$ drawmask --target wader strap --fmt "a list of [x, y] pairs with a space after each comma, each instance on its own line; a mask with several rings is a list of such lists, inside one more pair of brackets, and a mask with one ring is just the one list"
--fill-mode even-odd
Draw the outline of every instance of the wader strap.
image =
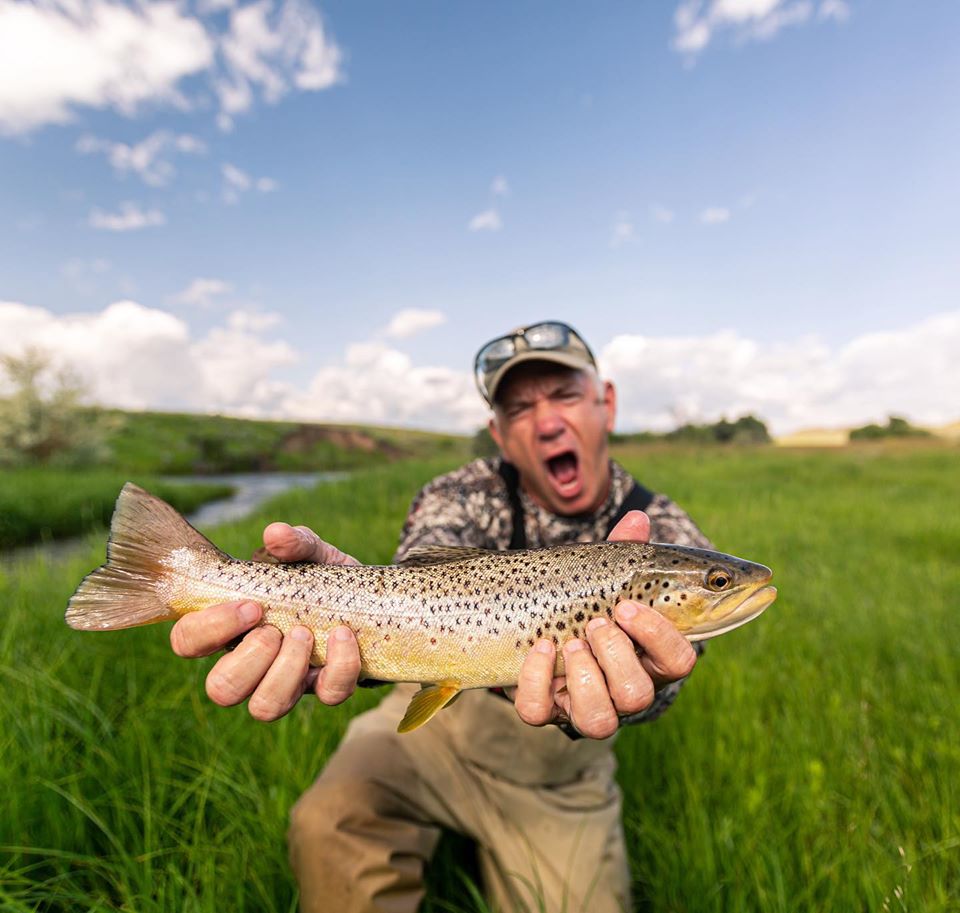
[[[527, 547], [524, 519], [524, 512], [519, 491], [519, 473], [513, 465], [501, 459], [498, 468], [498, 472], [505, 482], [512, 515], [512, 530], [510, 543], [508, 547], [511, 550], [523, 549]], [[609, 524], [606, 532], [607, 536], [628, 511], [635, 510], [647, 510], [654, 497], [654, 493], [640, 484], [635, 482]]]

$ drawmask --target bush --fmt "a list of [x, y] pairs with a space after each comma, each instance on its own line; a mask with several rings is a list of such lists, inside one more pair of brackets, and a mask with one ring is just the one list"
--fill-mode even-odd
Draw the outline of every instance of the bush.
[[48, 464], [66, 467], [89, 465], [103, 460], [107, 455], [105, 437], [109, 423], [102, 415], [93, 412], [82, 404], [87, 392], [79, 378], [64, 370], [54, 370], [47, 355], [36, 349], [28, 349], [22, 356], [0, 355], [0, 366], [5, 374], [11, 393], [6, 399], [0, 399], [0, 463], [11, 466]]

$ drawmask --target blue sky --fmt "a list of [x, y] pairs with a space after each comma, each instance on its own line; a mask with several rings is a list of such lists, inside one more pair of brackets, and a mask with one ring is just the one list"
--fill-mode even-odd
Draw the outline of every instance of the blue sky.
[[944, 0], [915, 4], [869, 0], [716, 0], [559, 6], [542, 2], [485, 4], [207, 0], [191, 4], [0, 0], [0, 351], [38, 344], [85, 376], [96, 399], [134, 407], [183, 408], [468, 429], [484, 419], [468, 373], [477, 344], [520, 323], [556, 316], [582, 329], [621, 388], [621, 428], [654, 427], [754, 410], [780, 430], [880, 419], [892, 410], [929, 423], [954, 420], [960, 412], [960, 378], [953, 354], [960, 343], [960, 181], [956, 164], [960, 133], [960, 5]]

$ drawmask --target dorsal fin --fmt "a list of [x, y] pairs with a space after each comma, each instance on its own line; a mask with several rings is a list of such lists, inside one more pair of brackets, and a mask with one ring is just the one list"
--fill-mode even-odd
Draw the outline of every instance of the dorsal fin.
[[403, 566], [424, 566], [447, 563], [488, 556], [497, 553], [489, 549], [458, 546], [413, 546], [399, 563]]

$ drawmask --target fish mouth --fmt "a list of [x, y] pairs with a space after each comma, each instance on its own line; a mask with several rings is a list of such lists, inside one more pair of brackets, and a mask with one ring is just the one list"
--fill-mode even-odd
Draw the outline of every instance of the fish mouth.
[[775, 601], [777, 594], [777, 588], [771, 585], [761, 585], [740, 602], [736, 606], [729, 614], [724, 612], [724, 608], [737, 594], [732, 594], [717, 607], [716, 614], [719, 615], [715, 627], [711, 627], [687, 636], [690, 641], [700, 641], [715, 637], [728, 632], [753, 620], [761, 614]]
[[553, 455], [545, 460], [545, 464], [549, 481], [558, 494], [563, 498], [572, 498], [577, 496], [583, 488], [583, 483], [578, 456], [574, 450], [570, 449]]

